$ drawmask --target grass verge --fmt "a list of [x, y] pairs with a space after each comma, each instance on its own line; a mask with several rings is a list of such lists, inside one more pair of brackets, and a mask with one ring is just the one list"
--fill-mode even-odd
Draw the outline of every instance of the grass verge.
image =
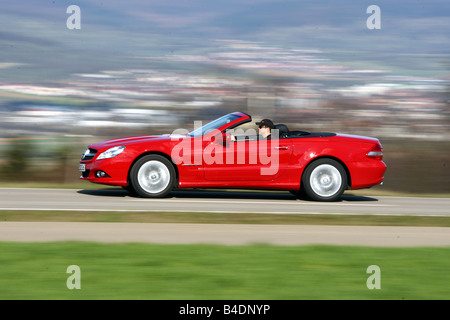
[[310, 214], [270, 214], [248, 213], [209, 213], [187, 212], [98, 212], [44, 211], [9, 211], [0, 211], [0, 221], [28, 221], [43, 222], [47, 221], [62, 222], [131, 222], [154, 223], [199, 223], [222, 224], [262, 224], [285, 225], [335, 225], [388, 226], [416, 226], [439, 227], [450, 227], [450, 217], [404, 216], [358, 215], [332, 215], [322, 214], [318, 215]]
[[[107, 244], [70, 242], [54, 243], [4, 243], [0, 244], [0, 299], [165, 299], [169, 300], [188, 299], [290, 299], [449, 299], [450, 267], [450, 248], [381, 248], [314, 246], [283, 247], [264, 245], [237, 246], [198, 245]], [[79, 265], [81, 289], [69, 290], [66, 284], [70, 275], [65, 272], [70, 265]], [[379, 289], [369, 290], [366, 283], [371, 274], [366, 271], [372, 264], [380, 267]]]

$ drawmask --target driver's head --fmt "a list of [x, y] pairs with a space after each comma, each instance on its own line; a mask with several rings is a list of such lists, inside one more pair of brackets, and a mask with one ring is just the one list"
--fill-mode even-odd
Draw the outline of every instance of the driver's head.
[[275, 127], [273, 123], [270, 119], [264, 119], [259, 122], [256, 122], [256, 125], [258, 125], [259, 131], [260, 134], [265, 137], [271, 134], [271, 130]]

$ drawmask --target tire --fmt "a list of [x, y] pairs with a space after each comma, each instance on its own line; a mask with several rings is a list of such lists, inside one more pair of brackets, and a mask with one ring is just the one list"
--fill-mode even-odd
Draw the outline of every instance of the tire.
[[340, 163], [332, 159], [323, 158], [315, 161], [309, 165], [305, 170], [302, 177], [302, 187], [307, 197], [312, 200], [317, 201], [335, 201], [339, 200], [346, 188], [347, 184], [347, 178], [346, 171]]
[[133, 188], [137, 195], [148, 198], [158, 198], [167, 196], [174, 186], [176, 173], [172, 163], [164, 157], [159, 155], [147, 155], [138, 160], [134, 165], [130, 173], [130, 181]]

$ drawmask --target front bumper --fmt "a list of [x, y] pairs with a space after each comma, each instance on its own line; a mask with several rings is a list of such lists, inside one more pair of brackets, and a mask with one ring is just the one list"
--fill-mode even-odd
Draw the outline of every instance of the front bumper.
[[[129, 167], [128, 161], [124, 161], [119, 159], [111, 158], [113, 159], [106, 159], [95, 161], [97, 160], [80, 161], [80, 165], [84, 165], [84, 171], [81, 171], [80, 179], [94, 183], [118, 186], [127, 186], [128, 169]], [[100, 174], [102, 172], [105, 174]]]

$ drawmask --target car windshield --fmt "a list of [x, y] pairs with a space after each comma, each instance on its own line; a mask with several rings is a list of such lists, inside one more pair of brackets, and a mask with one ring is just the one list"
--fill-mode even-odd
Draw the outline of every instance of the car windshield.
[[207, 133], [217, 129], [228, 123], [229, 123], [239, 118], [240, 118], [240, 116], [233, 114], [228, 114], [217, 119], [189, 133], [192, 137], [198, 137], [202, 136]]

